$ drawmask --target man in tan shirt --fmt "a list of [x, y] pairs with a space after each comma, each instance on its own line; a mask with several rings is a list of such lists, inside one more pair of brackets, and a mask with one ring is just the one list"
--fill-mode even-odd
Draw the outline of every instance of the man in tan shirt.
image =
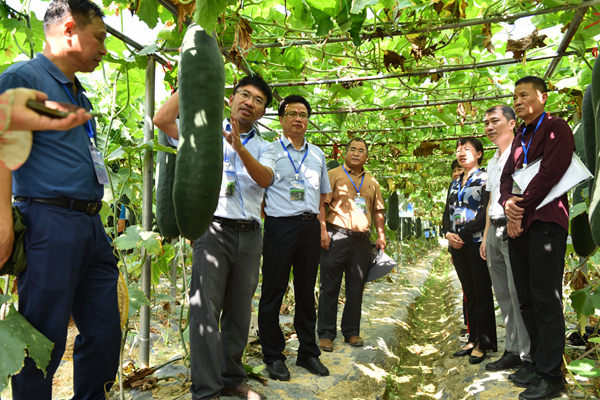
[[354, 138], [346, 145], [345, 164], [328, 172], [332, 193], [328, 193], [324, 203], [329, 207], [326, 216], [320, 215], [322, 233], [321, 237], [320, 278], [321, 283], [318, 313], [318, 323], [319, 347], [325, 351], [333, 351], [333, 341], [336, 337], [337, 306], [342, 277], [345, 273], [346, 291], [346, 300], [341, 325], [341, 330], [346, 342], [355, 347], [363, 346], [363, 339], [359, 336], [363, 287], [369, 273], [371, 243], [369, 239], [371, 225], [373, 221], [379, 235], [375, 245], [383, 251], [386, 247], [384, 223], [384, 204], [379, 185], [375, 178], [365, 171], [363, 167], [367, 159], [368, 149], [366, 142], [360, 138]]

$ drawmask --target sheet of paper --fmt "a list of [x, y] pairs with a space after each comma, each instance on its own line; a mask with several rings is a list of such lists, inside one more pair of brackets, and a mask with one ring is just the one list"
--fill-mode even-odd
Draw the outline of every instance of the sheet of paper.
[[[536, 209], [539, 209], [571, 190], [576, 186], [593, 178], [592, 174], [574, 152], [572, 160], [568, 169], [559, 182], [551, 189], [549, 193]], [[532, 163], [525, 169], [512, 175], [515, 181], [524, 192], [530, 182], [538, 174], [541, 164], [541, 158]]]

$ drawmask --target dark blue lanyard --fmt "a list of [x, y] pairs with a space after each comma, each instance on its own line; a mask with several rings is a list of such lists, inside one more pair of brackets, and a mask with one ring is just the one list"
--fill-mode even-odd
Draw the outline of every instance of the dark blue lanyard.
[[459, 176], [458, 183], [458, 200], [461, 204], [462, 203], [464, 196], [465, 193], [467, 188], [472, 181], [474, 177], [477, 173], [478, 173], [479, 169], [479, 167], [471, 176], [467, 181], [461, 193], [461, 184], [462, 178], [461, 180]]
[[[229, 153], [226, 144], [225, 137], [223, 137], [224, 143], [225, 152], [224, 156], [224, 160], [227, 164], [228, 163], [231, 156], [234, 152]], [[250, 139], [254, 136], [254, 132], [252, 132], [242, 143], [243, 146], [245, 146]]]
[[301, 167], [308, 154], [308, 149], [307, 147], [306, 152], [298, 168], [296, 168], [294, 161], [293, 161], [289, 152], [283, 142], [281, 138], [279, 140], [284, 150], [287, 154], [289, 159], [292, 164], [295, 171], [296, 177], [296, 179], [298, 179], [298, 175]]
[[357, 192], [358, 197], [360, 197], [360, 190], [364, 181], [364, 178], [365, 174], [363, 174], [361, 181], [360, 186], [357, 188], [354, 182], [346, 170], [344, 165], [342, 166], [346, 174], [352, 183]]
[[[534, 135], [538, 129], [545, 115], [545, 112], [543, 112], [531, 137], [527, 146], [526, 148], [525, 144], [521, 138], [521, 141], [522, 147], [524, 154], [524, 159], [523, 166], [525, 169], [528, 163], [528, 151], [532, 140]], [[524, 137], [526, 131], [526, 127], [525, 127], [522, 133], [522, 138]]]
[[[88, 135], [91, 141], [93, 142], [94, 135], [92, 127], [91, 122], [92, 121], [88, 120], [85, 125], [85, 128]], [[80, 105], [75, 101], [75, 100], [71, 94], [70, 91], [67, 86], [63, 83], [61, 83], [64, 89], [73, 103], [74, 104], [78, 106]]]

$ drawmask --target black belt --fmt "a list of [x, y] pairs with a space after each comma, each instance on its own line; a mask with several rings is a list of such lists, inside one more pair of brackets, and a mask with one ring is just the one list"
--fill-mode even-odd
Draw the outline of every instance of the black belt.
[[496, 219], [490, 218], [490, 221], [492, 225], [501, 227], [507, 225], [508, 219], [505, 217], [501, 217], [503, 218], [498, 218]]
[[63, 208], [77, 211], [82, 212], [86, 214], [92, 215], [99, 214], [102, 208], [102, 203], [77, 200], [63, 197], [64, 198], [37, 198], [19, 197], [15, 197], [15, 202], [26, 202], [30, 203], [32, 202], [55, 206]]
[[327, 229], [330, 230], [338, 232], [350, 237], [361, 239], [366, 238], [369, 236], [370, 232], [357, 232], [349, 230], [327, 223]]
[[239, 231], [248, 231], [257, 229], [260, 225], [258, 222], [254, 221], [229, 219], [220, 217], [213, 217], [213, 221], [217, 222], [221, 225], [233, 228]]
[[288, 218], [296, 220], [313, 220], [318, 218], [318, 214], [306, 213], [308, 212], [293, 216], [287, 217], [284, 218]]

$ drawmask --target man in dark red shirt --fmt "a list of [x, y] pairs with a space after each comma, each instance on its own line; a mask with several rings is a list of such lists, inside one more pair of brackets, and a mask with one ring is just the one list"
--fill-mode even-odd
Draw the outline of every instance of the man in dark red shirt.
[[[515, 385], [528, 388], [518, 396], [522, 400], [551, 398], [560, 394], [565, 387], [561, 369], [562, 356], [564, 351], [564, 318], [562, 310], [562, 284], [569, 218], [569, 207], [566, 193], [543, 207], [536, 209], [569, 168], [575, 146], [572, 132], [569, 126], [563, 119], [549, 115], [543, 110], [548, 97], [546, 83], [538, 77], [527, 76], [516, 81], [513, 106], [518, 117], [523, 121], [511, 146], [511, 152], [501, 176], [500, 201], [508, 218], [509, 249], [510, 259], [522, 315], [531, 341], [532, 363], [525, 363], [517, 372], [509, 376]], [[540, 170], [525, 188], [519, 188], [512, 176], [541, 157]]]

